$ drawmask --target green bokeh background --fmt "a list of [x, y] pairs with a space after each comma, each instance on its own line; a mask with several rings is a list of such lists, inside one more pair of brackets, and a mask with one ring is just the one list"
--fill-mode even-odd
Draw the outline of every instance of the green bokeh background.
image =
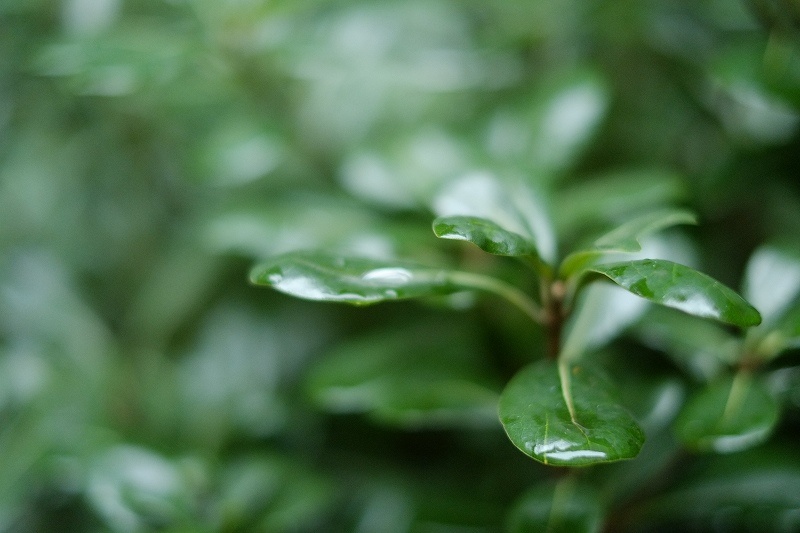
[[[303, 302], [247, 285], [247, 272], [255, 261], [283, 251], [311, 247], [480, 263], [479, 259], [435, 239], [430, 229], [432, 198], [448, 180], [476, 171], [523, 174], [556, 191], [550, 210], [572, 243], [630, 212], [666, 201], [696, 209], [701, 225], [673, 235], [704, 271], [737, 288], [748, 256], [763, 241], [800, 242], [800, 56], [797, 2], [705, 0], [396, 0], [377, 2], [346, 0], [5, 0], [0, 3], [0, 532], [73, 531], [468, 533], [525, 529], [515, 502], [530, 486], [558, 475], [513, 450], [496, 419], [448, 419], [422, 427], [397, 405], [408, 383], [420, 384], [439, 371], [426, 352], [497, 392], [542, 342], [522, 316], [492, 302], [452, 312], [445, 303], [388, 305], [361, 309]], [[785, 365], [786, 418], [769, 447], [718, 459], [692, 457], [680, 480], [664, 475], [664, 461], [677, 447], [667, 434], [628, 470], [600, 470], [586, 482], [606, 494], [614, 517], [607, 530], [656, 531], [676, 522], [689, 529], [796, 531], [800, 526], [800, 456], [791, 447], [800, 405], [795, 351]], [[391, 362], [412, 352], [411, 362], [367, 391], [356, 406], [314, 396], [314, 384], [332, 372], [371, 375], [370, 357]], [[628, 338], [615, 351], [651, 355], [654, 363], [637, 362], [642, 379], [670, 371], [664, 357]], [[597, 176], [618, 175], [633, 182], [655, 184], [637, 196], [605, 186], [587, 194]], [[755, 508], [734, 497], [746, 486], [758, 486]], [[605, 219], [585, 222], [594, 201], [606, 205]], [[337, 369], [337, 349], [353, 359]], [[627, 393], [636, 404], [636, 384]]]

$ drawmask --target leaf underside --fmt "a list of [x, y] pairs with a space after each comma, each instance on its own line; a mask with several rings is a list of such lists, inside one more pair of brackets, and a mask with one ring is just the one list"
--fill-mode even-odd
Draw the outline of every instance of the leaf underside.
[[567, 370], [569, 375], [569, 392], [564, 392], [557, 364], [550, 361], [540, 361], [521, 370], [509, 383], [501, 395], [499, 411], [501, 421], [509, 438], [522, 452], [536, 460], [548, 465], [577, 466], [608, 462], [636, 457], [644, 442], [644, 434], [630, 413], [612, 398], [609, 385], [589, 367], [584, 365], [570, 365]]

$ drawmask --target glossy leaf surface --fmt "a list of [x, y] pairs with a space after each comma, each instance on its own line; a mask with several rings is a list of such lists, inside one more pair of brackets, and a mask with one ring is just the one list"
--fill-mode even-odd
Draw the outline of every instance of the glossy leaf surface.
[[641, 251], [640, 239], [667, 228], [681, 224], [696, 224], [696, 218], [694, 214], [688, 211], [680, 209], [669, 209], [647, 214], [628, 221], [598, 238], [590, 248], [574, 252], [567, 256], [562, 263], [560, 268], [562, 276], [569, 276], [576, 273], [586, 266], [611, 253], [632, 253]]
[[525, 533], [535, 531], [554, 533], [594, 533], [600, 531], [603, 523], [603, 509], [596, 491], [590, 486], [577, 483], [574, 478], [565, 478], [556, 484], [548, 483], [533, 488], [524, 494], [517, 502], [508, 517], [507, 530], [511, 533]]
[[715, 319], [727, 323], [743, 327], [755, 326], [761, 322], [761, 317], [756, 309], [735, 292], [707, 275], [686, 266], [664, 260], [643, 259], [642, 260], [596, 265], [586, 269], [605, 276], [630, 292], [661, 305], [674, 308], [695, 316]]
[[434, 203], [433, 210], [440, 217], [469, 217], [487, 220], [503, 230], [520, 236], [535, 246], [537, 253], [544, 261], [549, 262], [555, 257], [556, 241], [544, 197], [529, 184], [521, 180], [503, 180], [489, 173], [477, 172], [465, 176], [451, 183], [441, 191]]
[[644, 442], [644, 434], [630, 413], [614, 400], [607, 382], [586, 365], [568, 365], [560, 374], [558, 365], [550, 361], [541, 361], [523, 369], [510, 381], [501, 396], [499, 413], [501, 421], [509, 438], [525, 454], [545, 464], [568, 466], [587, 465], [636, 457]]
[[752, 375], [741, 372], [735, 376], [716, 382], [692, 397], [683, 408], [676, 422], [676, 431], [682, 442], [693, 449], [723, 453], [739, 451], [763, 443], [768, 437], [779, 420], [779, 406], [763, 382]]
[[305, 252], [296, 252], [279, 256], [253, 268], [250, 277], [251, 282], [257, 285], [271, 286], [277, 290], [299, 298], [320, 301], [342, 302], [357, 305], [366, 305], [387, 300], [394, 300], [455, 292], [461, 288], [451, 282], [446, 271], [402, 264], [402, 262], [390, 262], [361, 258], [346, 258], [323, 253]]
[[504, 229], [492, 221], [478, 217], [456, 216], [440, 217], [433, 221], [433, 230], [437, 237], [445, 239], [469, 241], [488, 253], [504, 256], [536, 255], [536, 249], [533, 242], [518, 234]]

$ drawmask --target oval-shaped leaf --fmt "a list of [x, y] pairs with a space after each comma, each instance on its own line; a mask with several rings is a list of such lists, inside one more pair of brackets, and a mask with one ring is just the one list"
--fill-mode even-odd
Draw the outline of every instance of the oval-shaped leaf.
[[595, 265], [586, 269], [603, 275], [632, 293], [658, 304], [674, 308], [695, 316], [715, 319], [727, 323], [743, 327], [756, 326], [762, 321], [758, 311], [734, 291], [710, 277], [687, 266], [664, 260], [645, 259], [641, 260]]
[[534, 245], [538, 255], [546, 262], [552, 262], [556, 253], [556, 239], [542, 194], [529, 184], [521, 180], [501, 180], [490, 173], [480, 172], [467, 175], [448, 184], [436, 198], [433, 208], [438, 217], [472, 217], [488, 220], [505, 231], [521, 236]]
[[507, 230], [489, 220], [478, 217], [458, 216], [438, 217], [433, 223], [433, 231], [437, 237], [444, 239], [469, 241], [488, 253], [504, 256], [515, 256], [536, 255], [536, 248], [533, 242], [518, 234]]
[[743, 450], [762, 443], [768, 438], [779, 419], [779, 407], [764, 382], [748, 373], [741, 372], [734, 376], [717, 382], [690, 398], [679, 415], [675, 426], [678, 436], [685, 445], [696, 450], [725, 453]]
[[366, 305], [383, 301], [451, 293], [463, 288], [451, 282], [446, 271], [416, 266], [399, 262], [389, 262], [363, 258], [347, 258], [319, 252], [295, 252], [279, 256], [256, 267], [251, 271], [250, 280], [257, 285], [264, 285], [293, 296], [309, 300], [341, 302], [357, 305]]
[[568, 466], [587, 465], [636, 457], [644, 442], [644, 434], [630, 413], [613, 399], [609, 384], [586, 365], [559, 365], [550, 361], [541, 361], [523, 369], [511, 380], [501, 395], [499, 411], [501, 421], [509, 438], [523, 453], [544, 464]]
[[696, 215], [684, 209], [666, 209], [637, 217], [617, 227], [598, 238], [590, 248], [573, 252], [565, 258], [560, 267], [561, 276], [566, 277], [577, 273], [584, 267], [611, 253], [633, 253], [641, 251], [640, 240], [649, 235], [676, 225], [685, 224], [696, 224]]
[[567, 477], [554, 484], [549, 482], [535, 487], [526, 492], [516, 503], [508, 516], [507, 529], [510, 533], [544, 532], [551, 533], [594, 533], [600, 531], [603, 524], [603, 509], [599, 496], [592, 486], [584, 484], [579, 485], [573, 477]]
[[608, 87], [603, 78], [596, 72], [588, 70], [576, 72], [561, 80], [557, 80], [537, 99], [531, 126], [533, 133], [531, 152], [533, 163], [540, 170], [548, 173], [561, 171], [575, 163], [583, 149], [596, 131], [608, 107], [610, 101]]

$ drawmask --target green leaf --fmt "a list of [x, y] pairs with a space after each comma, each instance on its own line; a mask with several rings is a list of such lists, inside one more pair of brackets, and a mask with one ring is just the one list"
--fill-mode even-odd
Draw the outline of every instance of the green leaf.
[[696, 216], [687, 210], [679, 209], [665, 209], [634, 218], [598, 238], [591, 248], [574, 252], [568, 255], [561, 264], [560, 269], [562, 277], [567, 277], [575, 274], [588, 265], [610, 254], [617, 253], [633, 253], [641, 251], [640, 239], [669, 227], [681, 224], [696, 224]]
[[509, 438], [523, 453], [545, 464], [568, 466], [587, 465], [636, 457], [644, 442], [644, 434], [630, 413], [613, 399], [609, 384], [590, 368], [584, 365], [559, 365], [550, 361], [540, 361], [521, 370], [509, 383], [501, 395], [499, 412], [501, 421]]
[[460, 291], [477, 289], [492, 292], [503, 297], [537, 322], [542, 322], [542, 311], [533, 300], [517, 288], [498, 279], [477, 274], [426, 267], [400, 261], [385, 261], [363, 258], [346, 257], [320, 252], [290, 252], [258, 265], [251, 270], [250, 281], [256, 285], [269, 286], [281, 292], [300, 298], [317, 301], [341, 302], [356, 305], [367, 305], [383, 301], [449, 294]]
[[616, 337], [620, 332], [633, 323], [647, 310], [647, 302], [611, 284], [594, 284], [582, 292], [573, 312], [565, 325], [560, 357], [564, 360], [574, 360], [584, 353], [597, 348]]
[[567, 477], [554, 484], [549, 482], [537, 486], [529, 490], [518, 500], [509, 514], [506, 529], [511, 533], [546, 532], [551, 533], [592, 533], [599, 532], [603, 524], [603, 510], [599, 496], [592, 486], [578, 483], [573, 477]]
[[465, 288], [453, 283], [445, 270], [421, 267], [396, 261], [389, 262], [363, 258], [350, 258], [314, 252], [294, 252], [279, 256], [256, 267], [251, 271], [250, 279], [253, 284], [269, 286], [290, 295], [308, 300], [342, 302], [357, 305], [366, 305], [383, 301], [451, 293]]
[[596, 265], [586, 269], [601, 274], [632, 293], [658, 304], [674, 308], [695, 316], [715, 319], [727, 323], [743, 327], [755, 326], [761, 322], [760, 314], [756, 309], [734, 291], [708, 276], [689, 267], [664, 260], [645, 259], [641, 260]]
[[426, 206], [445, 182], [468, 171], [472, 164], [470, 148], [458, 137], [441, 128], [431, 127], [420, 130], [414, 127], [413, 134], [406, 136], [392, 136], [388, 143], [365, 147], [359, 142], [359, 148], [345, 157], [339, 173], [340, 183], [349, 193], [368, 202], [394, 209], [420, 208]]
[[736, 364], [741, 356], [741, 339], [730, 332], [720, 323], [696, 319], [679, 311], [663, 307], [651, 307], [636, 329], [637, 335], [642, 343], [651, 348], [665, 353], [679, 366], [697, 380], [705, 382], [710, 381], [730, 366]]
[[556, 226], [560, 235], [573, 235], [578, 233], [581, 228], [589, 228], [611, 224], [619, 220], [623, 220], [643, 211], [661, 208], [680, 200], [686, 196], [685, 186], [680, 176], [672, 172], [661, 169], [634, 169], [596, 176], [559, 191], [552, 210]]
[[800, 347], [800, 302], [796, 302], [795, 306], [788, 312], [786, 314], [781, 321], [780, 328], [780, 334], [785, 338], [784, 345], [787, 348], [795, 348]]
[[532, 140], [531, 153], [535, 167], [545, 172], [556, 172], [564, 170], [575, 163], [586, 145], [597, 130], [610, 102], [609, 91], [605, 81], [596, 73], [589, 70], [574, 73], [548, 87], [545, 93], [537, 99], [538, 103], [531, 121], [534, 134]]
[[487, 378], [488, 372], [475, 348], [480, 343], [461, 327], [454, 327], [438, 322], [434, 325], [398, 330], [386, 331], [342, 345], [319, 361], [312, 369], [307, 381], [308, 392], [315, 402], [330, 413], [365, 413], [382, 422], [409, 428], [437, 427], [495, 426], [498, 395]]
[[689, 479], [683, 480], [673, 489], [642, 504], [637, 514], [639, 523], [648, 524], [653, 531], [742, 531], [755, 532], [778, 531], [798, 531], [800, 527], [800, 517], [796, 511], [800, 506], [800, 458], [794, 449], [761, 447], [737, 454], [711, 456], [704, 461], [704, 466], [691, 472]]
[[444, 239], [469, 241], [488, 253], [504, 256], [515, 256], [536, 255], [536, 249], [534, 243], [520, 235], [504, 229], [492, 221], [478, 217], [456, 216], [440, 217], [433, 221], [433, 230], [437, 237]]
[[794, 250], [786, 249], [773, 245], [765, 245], [756, 250], [749, 261], [745, 273], [743, 288], [743, 295], [760, 310], [766, 323], [774, 322], [782, 316], [800, 292], [800, 257]]
[[552, 262], [556, 252], [556, 239], [545, 203], [545, 198], [529, 184], [520, 180], [501, 180], [492, 174], [481, 172], [467, 175], [450, 183], [439, 195], [434, 202], [433, 211], [440, 217], [464, 217], [482, 219], [490, 222], [505, 232], [517, 235], [535, 246], [536, 254], [546, 262]]
[[676, 421], [676, 432], [683, 443], [689, 447], [697, 450], [724, 453], [739, 451], [763, 443], [768, 437], [779, 420], [779, 407], [763, 381], [743, 371], [733, 376], [716, 382], [692, 397], [683, 408]]

